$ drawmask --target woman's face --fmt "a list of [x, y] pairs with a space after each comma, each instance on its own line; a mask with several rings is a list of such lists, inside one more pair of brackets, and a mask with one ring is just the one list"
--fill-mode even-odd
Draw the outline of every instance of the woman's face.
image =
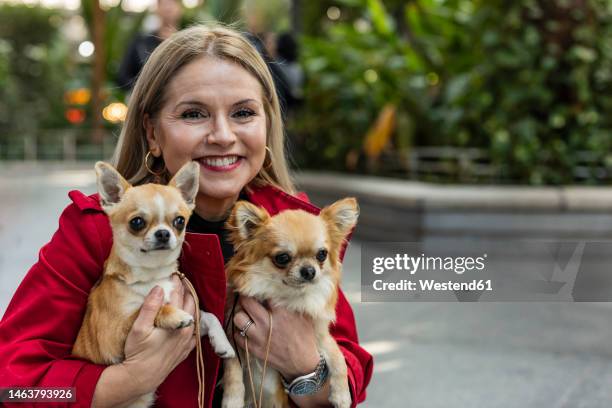
[[162, 155], [169, 173], [175, 174], [185, 162], [196, 160], [200, 166], [199, 197], [220, 200], [235, 199], [243, 187], [256, 176], [262, 167], [266, 152], [266, 117], [264, 109], [262, 87], [255, 77], [237, 64], [211, 57], [202, 57], [183, 67], [167, 86], [165, 103], [156, 117], [144, 119], [149, 147], [157, 158]]

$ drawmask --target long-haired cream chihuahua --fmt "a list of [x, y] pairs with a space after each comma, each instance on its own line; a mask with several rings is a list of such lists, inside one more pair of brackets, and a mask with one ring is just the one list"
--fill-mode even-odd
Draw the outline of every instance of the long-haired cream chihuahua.
[[[154, 286], [159, 285], [164, 291], [164, 302], [155, 319], [155, 326], [163, 329], [174, 330], [194, 324], [192, 315], [169, 304], [170, 294], [174, 287], [170, 276], [178, 270], [178, 261], [185, 235], [185, 227], [194, 207], [199, 184], [199, 165], [194, 162], [187, 163], [177, 172], [168, 185], [148, 184], [133, 187], [109, 164], [98, 162], [95, 166], [101, 205], [109, 217], [113, 235], [113, 245], [109, 256], [105, 263], [102, 277], [94, 286], [89, 296], [85, 317], [73, 348], [73, 355], [86, 359], [98, 364], [115, 364], [124, 360], [124, 347], [127, 336], [147, 295]], [[216, 353], [223, 358], [236, 356], [220, 323], [213, 314], [200, 311], [201, 333], [207, 334]], [[154, 400], [154, 392], [141, 397], [131, 407], [150, 407]]]
[[[350, 407], [351, 401], [347, 378], [347, 367], [343, 354], [329, 331], [330, 323], [335, 321], [335, 309], [341, 277], [341, 263], [339, 257], [347, 236], [355, 226], [359, 213], [357, 202], [352, 198], [345, 198], [323, 209], [318, 216], [299, 210], [287, 210], [271, 217], [266, 210], [243, 201], [237, 203], [228, 221], [235, 254], [226, 267], [230, 288], [241, 295], [253, 297], [260, 301], [310, 316], [313, 320], [318, 348], [329, 366], [330, 401], [334, 406], [342, 408]], [[250, 406], [254, 403], [251, 392], [245, 392], [245, 383], [249, 384], [245, 353], [240, 352], [240, 362], [237, 357], [225, 360], [223, 406], [227, 408]], [[280, 375], [277, 371], [271, 369], [266, 372], [261, 407], [289, 407], [289, 400], [283, 388]], [[252, 376], [256, 390], [261, 388], [262, 362], [251, 360]]]

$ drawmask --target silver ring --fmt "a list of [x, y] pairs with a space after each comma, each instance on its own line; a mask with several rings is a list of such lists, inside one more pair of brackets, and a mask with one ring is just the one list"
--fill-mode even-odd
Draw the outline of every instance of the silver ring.
[[251, 325], [255, 323], [254, 322], [253, 320], [249, 320], [245, 325], [240, 331], [239, 333], [242, 337], [246, 337], [247, 336], [247, 332]]

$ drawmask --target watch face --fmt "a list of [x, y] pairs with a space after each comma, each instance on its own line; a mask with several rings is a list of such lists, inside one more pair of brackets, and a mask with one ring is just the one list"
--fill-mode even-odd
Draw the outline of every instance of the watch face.
[[329, 372], [329, 368], [323, 356], [321, 356], [321, 359], [314, 372], [298, 378], [294, 380], [291, 384], [287, 384], [281, 376], [281, 380], [286, 392], [295, 395], [312, 395], [318, 392], [327, 379]]
[[296, 384], [290, 389], [290, 393], [296, 395], [308, 395], [316, 393], [320, 387], [320, 384], [314, 379], [307, 379], [300, 382]]
[[320, 390], [322, 386], [325, 382], [327, 378], [329, 373], [329, 369], [323, 357], [320, 363], [314, 373], [311, 374], [312, 376], [308, 378], [304, 378], [300, 379], [292, 384], [287, 391], [291, 394], [296, 395], [310, 395], [314, 394]]

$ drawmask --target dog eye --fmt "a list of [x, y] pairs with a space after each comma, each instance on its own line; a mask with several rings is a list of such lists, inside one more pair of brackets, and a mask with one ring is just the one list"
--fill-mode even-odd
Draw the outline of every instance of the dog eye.
[[274, 262], [278, 267], [283, 268], [287, 266], [291, 261], [291, 257], [289, 254], [285, 253], [281, 253], [274, 256]]
[[130, 228], [134, 231], [139, 231], [145, 228], [146, 224], [145, 220], [141, 217], [135, 217], [129, 221]]
[[320, 262], [324, 262], [326, 260], [328, 252], [324, 249], [320, 249], [317, 253], [316, 255], [316, 259]]
[[174, 219], [173, 224], [176, 229], [180, 231], [181, 230], [184, 228], [185, 224], [185, 218], [181, 216], [179, 216]]

